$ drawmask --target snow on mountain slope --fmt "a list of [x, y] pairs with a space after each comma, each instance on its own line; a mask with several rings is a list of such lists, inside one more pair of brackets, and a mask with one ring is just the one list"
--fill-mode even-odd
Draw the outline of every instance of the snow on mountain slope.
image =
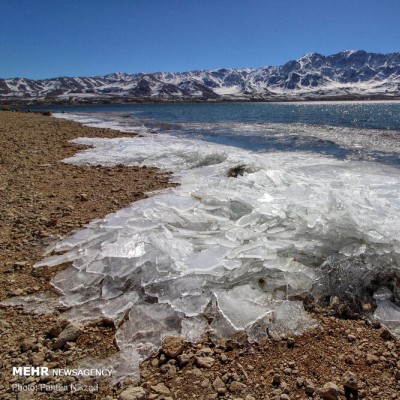
[[254, 69], [223, 69], [177, 73], [168, 73], [164, 72], [131, 74], [123, 73], [115, 73], [103, 76], [89, 77], [62, 77], [44, 80], [34, 80], [22, 78], [0, 79], [0, 100], [5, 101], [15, 100], [56, 102], [67, 99], [71, 100], [94, 99], [101, 101], [118, 98], [128, 100], [133, 99], [190, 100], [247, 99], [251, 100], [296, 99], [306, 98], [313, 99], [333, 97], [382, 95], [387, 98], [398, 98], [400, 94], [400, 53], [380, 54], [362, 51], [348, 50], [329, 56], [313, 53], [307, 54], [297, 60], [290, 61], [282, 66], [273, 66]]

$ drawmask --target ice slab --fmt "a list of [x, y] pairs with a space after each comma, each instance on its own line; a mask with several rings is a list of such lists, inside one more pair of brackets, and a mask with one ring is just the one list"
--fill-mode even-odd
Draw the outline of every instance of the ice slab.
[[400, 308], [390, 300], [394, 297], [392, 292], [386, 287], [380, 287], [374, 294], [373, 296], [377, 304], [377, 308], [374, 313], [373, 317], [378, 320], [390, 330], [396, 337], [400, 338]]

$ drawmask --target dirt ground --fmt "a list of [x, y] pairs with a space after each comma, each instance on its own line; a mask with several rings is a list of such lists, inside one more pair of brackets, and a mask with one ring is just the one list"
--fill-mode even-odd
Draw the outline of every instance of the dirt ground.
[[[318, 327], [297, 338], [266, 339], [264, 343], [250, 346], [244, 338], [222, 341], [209, 337], [199, 344], [181, 344], [176, 354], [170, 354], [165, 348], [141, 364], [141, 381], [133, 388], [129, 381], [113, 386], [103, 379], [88, 383], [96, 389], [91, 392], [86, 390], [30, 391], [26, 385], [56, 385], [63, 388], [79, 382], [72, 377], [60, 377], [49, 380], [41, 378], [12, 376], [12, 366], [47, 366], [51, 368], [73, 367], [85, 357], [104, 358], [118, 351], [114, 344], [114, 327], [106, 320], [83, 327], [78, 335], [58, 348], [53, 345], [65, 325], [60, 325], [59, 314], [37, 315], [25, 311], [20, 307], [0, 307], [0, 399], [190, 399], [281, 399], [334, 398], [400, 399], [400, 343], [383, 328], [364, 319], [354, 320], [337, 319], [329, 308], [312, 314], [320, 322]], [[120, 137], [126, 134], [105, 129], [85, 127], [77, 123], [35, 113], [0, 111], [0, 300], [47, 290], [51, 278], [68, 264], [59, 267], [32, 269], [33, 264], [43, 258], [46, 247], [92, 220], [104, 216], [146, 196], [151, 192], [171, 186], [170, 176], [154, 168], [118, 166], [114, 168], [65, 165], [61, 160], [74, 154], [80, 148], [68, 141], [78, 137]]]

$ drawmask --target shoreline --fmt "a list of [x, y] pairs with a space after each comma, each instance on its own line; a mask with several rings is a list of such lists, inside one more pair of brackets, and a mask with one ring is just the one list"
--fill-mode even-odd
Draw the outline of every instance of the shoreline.
[[[93, 219], [112, 212], [146, 196], [145, 192], [170, 187], [169, 176], [149, 167], [86, 167], [61, 164], [61, 160], [73, 154], [81, 148], [66, 141], [80, 136], [103, 137], [134, 136], [105, 129], [86, 127], [78, 123], [35, 114], [0, 112], [2, 147], [0, 184], [2, 195], [2, 214], [6, 216], [2, 225], [2, 245], [1, 296], [23, 295], [48, 288], [48, 281], [58, 268], [43, 268], [32, 270], [33, 261], [38, 261], [45, 246], [53, 242], [61, 235], [66, 235]], [[396, 381], [400, 379], [400, 344], [378, 326], [372, 327], [362, 320], [354, 321], [339, 320], [333, 317], [315, 314], [322, 326], [297, 338], [266, 339], [266, 344], [250, 346], [240, 338], [232, 342], [215, 342], [210, 338], [196, 345], [185, 344], [182, 352], [187, 355], [187, 363], [161, 352], [142, 364], [141, 387], [151, 399], [171, 398], [235, 398], [258, 399], [287, 394], [294, 398], [305, 398], [306, 380], [312, 381], [315, 392], [330, 380], [341, 387], [343, 373], [350, 370], [358, 375], [360, 392], [367, 398], [397, 399]], [[0, 308], [1, 315], [2, 339], [1, 351], [3, 362], [0, 393], [13, 400], [15, 393], [7, 392], [12, 379], [9, 368], [18, 358], [27, 364], [58, 363], [61, 367], [73, 364], [81, 359], [83, 355], [104, 358], [116, 351], [113, 341], [114, 329], [104, 323], [90, 324], [76, 342], [56, 351], [49, 351], [48, 329], [57, 324], [57, 315], [35, 316], [24, 311], [19, 307]], [[123, 387], [113, 387], [102, 382], [98, 391], [90, 396], [86, 393], [65, 394], [62, 398], [105, 399], [118, 398]], [[200, 364], [198, 359], [205, 356], [215, 360], [210, 368]], [[20, 344], [33, 337], [35, 342], [27, 352]], [[60, 398], [60, 393], [47, 394], [31, 398]]]
[[[160, 172], [155, 168], [118, 166], [114, 168], [96, 166], [78, 167], [60, 162], [85, 147], [68, 142], [79, 137], [131, 137], [135, 135], [98, 128], [89, 128], [75, 122], [63, 120], [35, 113], [4, 112], [0, 111], [1, 164], [0, 177], [0, 207], [2, 217], [0, 235], [0, 301], [15, 296], [39, 293], [50, 288], [49, 281], [58, 272], [68, 267], [69, 263], [57, 267], [32, 269], [33, 265], [42, 259], [47, 246], [79, 229], [94, 219], [103, 217], [149, 195], [145, 193], [175, 186], [170, 181], [170, 174]], [[2, 332], [0, 348], [0, 357], [3, 361], [0, 396], [5, 395], [12, 381], [11, 366], [18, 365], [12, 362], [27, 354], [19, 349], [24, 340], [33, 340], [39, 351], [31, 354], [24, 360], [25, 365], [33, 365], [37, 362], [50, 361], [63, 367], [87, 356], [104, 358], [115, 352], [116, 348], [113, 342], [114, 328], [105, 324], [92, 324], [85, 330], [75, 347], [50, 356], [56, 360], [47, 360], [45, 349], [49, 329], [57, 325], [58, 314], [37, 316], [23, 311], [21, 307], [0, 307], [0, 327]], [[92, 348], [87, 342], [100, 343], [99, 348]]]

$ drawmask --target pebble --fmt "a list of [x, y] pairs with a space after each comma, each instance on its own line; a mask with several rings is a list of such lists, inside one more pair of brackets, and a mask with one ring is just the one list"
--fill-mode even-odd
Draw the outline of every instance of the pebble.
[[281, 376], [279, 374], [275, 374], [273, 377], [272, 385], [273, 384], [275, 386], [279, 386], [281, 382]]
[[166, 337], [165, 337], [162, 343], [162, 351], [167, 355], [170, 357], [176, 358], [178, 356], [183, 352], [184, 348], [184, 342], [182, 338], [178, 336], [168, 336]]
[[160, 383], [154, 386], [151, 386], [151, 389], [155, 392], [159, 394], [165, 396], [169, 396], [167, 395], [171, 394], [170, 389], [162, 383]]
[[245, 390], [247, 387], [246, 385], [240, 382], [234, 381], [228, 386], [228, 390], [231, 392], [235, 393], [239, 393]]
[[296, 380], [296, 384], [299, 389], [301, 387], [304, 386], [304, 378], [300, 377], [299, 376]]
[[195, 362], [197, 366], [204, 368], [211, 368], [215, 362], [215, 359], [212, 357], [200, 357], [196, 356], [195, 358]]
[[343, 376], [343, 386], [351, 389], [355, 389], [356, 390], [358, 386], [358, 383], [357, 376], [353, 373], [349, 371], [347, 371]]
[[368, 353], [367, 356], [367, 364], [370, 365], [377, 364], [379, 361], [379, 357], [376, 356], [372, 354]]
[[213, 381], [212, 385], [215, 390], [218, 391], [218, 389], [222, 388], [226, 388], [226, 386], [225, 384], [220, 377], [218, 377]]
[[21, 343], [20, 348], [22, 352], [25, 352], [33, 348], [36, 344], [36, 340], [31, 338], [27, 339], [26, 339]]
[[17, 400], [34, 400], [35, 398], [35, 393], [30, 391], [19, 391], [17, 395]]
[[340, 397], [339, 396], [338, 388], [336, 384], [332, 382], [328, 382], [319, 390], [319, 394], [322, 399], [329, 400], [336, 400]]
[[350, 342], [355, 342], [357, 340], [356, 336], [355, 336], [351, 334], [350, 334], [348, 335], [347, 336], [347, 340]]
[[76, 340], [82, 333], [83, 331], [81, 325], [77, 324], [71, 323], [64, 328], [59, 335], [55, 340], [52, 347], [54, 351], [55, 350], [58, 349], [64, 346], [67, 342]]
[[118, 398], [120, 400], [142, 400], [146, 398], [146, 391], [141, 387], [129, 387], [122, 392], [121, 393]]
[[177, 357], [178, 361], [180, 367], [182, 367], [188, 364], [191, 358], [191, 355], [187, 354], [182, 354]]
[[371, 393], [374, 395], [378, 395], [380, 393], [380, 389], [378, 387], [374, 387], [371, 389]]
[[312, 395], [315, 391], [315, 386], [312, 381], [308, 380], [306, 380], [304, 384], [305, 389], [305, 393], [309, 395]]

